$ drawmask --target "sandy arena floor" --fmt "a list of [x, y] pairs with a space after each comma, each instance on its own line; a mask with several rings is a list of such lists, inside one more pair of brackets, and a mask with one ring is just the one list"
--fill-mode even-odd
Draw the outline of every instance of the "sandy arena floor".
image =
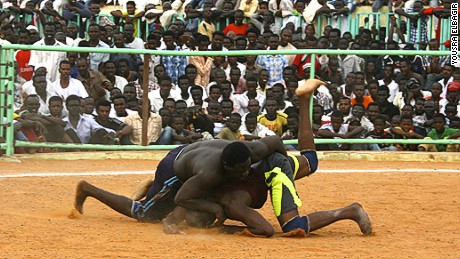
[[[133, 189], [148, 176], [144, 174], [126, 175], [83, 175], [64, 176], [59, 174], [66, 173], [78, 174], [83, 172], [96, 173], [111, 171], [153, 171], [157, 162], [141, 160], [71, 161], [49, 161], [24, 159], [21, 163], [0, 162], [0, 258], [7, 258], [156, 258], [294, 258], [309, 257], [332, 258], [460, 258], [460, 163], [333, 161], [320, 162], [320, 171], [309, 178], [296, 182], [298, 192], [304, 204], [300, 209], [301, 214], [346, 206], [355, 201], [360, 201], [372, 216], [375, 235], [365, 237], [361, 235], [357, 225], [350, 221], [342, 221], [315, 232], [306, 238], [288, 238], [279, 236], [281, 232], [269, 203], [260, 211], [276, 228], [277, 234], [271, 238], [251, 237], [221, 234], [215, 229], [206, 230], [184, 227], [185, 235], [167, 235], [163, 233], [161, 224], [143, 224], [118, 214], [90, 197], [84, 205], [85, 215], [75, 219], [67, 218], [72, 209], [76, 182], [82, 178], [107, 190], [130, 196]], [[47, 177], [16, 177], [28, 173], [48, 173]], [[358, 173], [335, 173], [331, 170], [362, 170]], [[422, 173], [400, 171], [408, 169], [425, 169]], [[362, 172], [376, 170], [393, 169], [385, 172]], [[429, 172], [436, 168], [439, 172]]]

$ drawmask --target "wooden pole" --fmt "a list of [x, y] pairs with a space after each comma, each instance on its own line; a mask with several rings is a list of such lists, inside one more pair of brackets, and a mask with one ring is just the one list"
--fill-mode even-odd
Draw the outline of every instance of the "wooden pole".
[[142, 89], [143, 87], [143, 92], [142, 99], [143, 97], [142, 108], [142, 146], [146, 146], [149, 144], [148, 141], [147, 130], [148, 132], [148, 126], [149, 114], [151, 109], [148, 104], [149, 104], [148, 96], [149, 88], [148, 89], [149, 83], [149, 76], [150, 54], [146, 54], [144, 55], [143, 74], [143, 82]]

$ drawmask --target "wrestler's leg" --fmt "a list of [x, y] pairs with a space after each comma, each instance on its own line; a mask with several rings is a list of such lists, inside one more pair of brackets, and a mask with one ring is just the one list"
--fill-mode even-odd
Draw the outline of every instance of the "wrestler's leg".
[[[300, 151], [308, 151], [311, 153], [312, 157], [316, 158], [314, 138], [312, 128], [312, 123], [310, 117], [311, 108], [312, 96], [316, 89], [321, 85], [326, 83], [316, 79], [307, 79], [305, 83], [296, 90], [296, 94], [299, 98], [299, 117], [298, 140], [298, 147]], [[315, 172], [317, 167], [317, 163], [311, 164], [305, 157], [301, 158], [299, 156], [299, 170], [295, 176], [295, 180], [298, 180]]]
[[81, 180], [77, 185], [76, 194], [75, 199], [74, 206], [76, 210], [83, 214], [83, 205], [87, 197], [92, 197], [98, 200], [111, 208], [116, 211], [128, 217], [132, 217], [131, 212], [133, 201], [127, 197], [108, 192], [95, 186], [94, 186], [83, 180]]
[[[306, 217], [293, 217], [282, 225], [283, 232], [288, 232], [298, 228], [304, 229], [307, 232], [316, 231], [314, 230], [320, 229], [333, 223], [342, 220], [346, 220], [346, 219], [355, 221], [359, 226], [361, 231], [364, 235], [368, 235], [372, 234], [372, 226], [370, 218], [368, 214], [364, 209], [360, 203], [354, 203], [344, 208], [333, 210], [316, 212], [308, 214]], [[307, 224], [307, 229], [304, 228], [305, 224]]]
[[299, 150], [315, 150], [315, 146], [314, 142], [313, 137], [312, 125], [310, 117], [310, 104], [312, 100], [312, 96], [316, 89], [321, 85], [327, 84], [317, 79], [307, 79], [305, 83], [296, 90], [296, 94], [299, 98], [299, 117], [298, 140]]
[[[219, 202], [223, 207], [228, 218], [234, 220], [239, 221], [245, 224], [250, 232], [255, 235], [261, 235], [269, 237], [273, 235], [274, 231], [273, 226], [260, 214], [256, 211], [250, 207], [251, 201], [251, 195], [247, 191], [241, 190], [236, 190], [227, 193], [221, 198]], [[241, 231], [245, 228], [242, 227], [230, 226], [225, 226], [224, 232], [231, 233]]]

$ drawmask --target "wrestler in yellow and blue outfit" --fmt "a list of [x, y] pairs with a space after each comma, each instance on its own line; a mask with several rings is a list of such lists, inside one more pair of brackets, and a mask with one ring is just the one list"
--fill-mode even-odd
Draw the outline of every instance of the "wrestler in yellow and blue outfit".
[[[270, 191], [272, 204], [274, 212], [277, 217], [285, 213], [298, 208], [302, 205], [302, 203], [297, 193], [294, 182], [299, 168], [299, 159], [305, 158], [308, 162], [310, 169], [309, 175], [313, 173], [317, 170], [318, 161], [316, 151], [312, 150], [301, 151], [301, 156], [295, 156], [291, 155], [287, 157], [279, 153], [275, 153], [267, 157], [259, 163], [257, 165], [256, 171], [265, 173], [265, 183]], [[304, 216], [302, 217], [299, 216], [294, 218], [282, 226], [283, 232], [288, 232], [297, 228], [303, 228], [308, 234], [309, 230], [308, 218]]]

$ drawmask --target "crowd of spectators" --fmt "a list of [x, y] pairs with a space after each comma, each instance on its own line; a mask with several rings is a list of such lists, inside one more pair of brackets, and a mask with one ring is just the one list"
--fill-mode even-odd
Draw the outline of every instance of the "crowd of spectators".
[[[350, 15], [358, 5], [373, 5], [373, 9], [385, 4], [381, 1], [369, 2], [310, 0], [272, 0], [268, 2], [253, 0], [229, 0], [119, 1], [123, 8], [110, 12], [110, 16], [99, 16], [101, 9], [107, 7], [105, 1], [22, 1], [11, 0], [2, 3], [0, 44], [10, 43], [28, 45], [142, 49], [180, 51], [222, 51], [222, 57], [153, 55], [147, 60], [143, 55], [19, 50], [15, 53], [16, 72], [15, 89], [15, 133], [18, 140], [66, 143], [140, 145], [142, 137], [142, 96], [147, 94], [149, 107], [147, 136], [149, 145], [162, 144], [181, 144], [217, 138], [224, 139], [253, 141], [269, 135], [277, 135], [286, 140], [297, 138], [298, 114], [299, 105], [295, 90], [310, 74], [311, 67], [315, 67], [315, 77], [327, 82], [314, 92], [313, 129], [316, 138], [440, 139], [460, 137], [460, 69], [451, 65], [449, 56], [356, 55], [352, 54], [334, 55], [318, 54], [312, 65], [311, 55], [266, 55], [226, 56], [233, 50], [278, 50], [301, 49], [380, 50], [417, 49], [439, 50], [441, 43], [448, 47], [450, 42], [440, 42], [438, 27], [435, 38], [427, 39], [426, 26], [421, 26], [422, 37], [417, 36], [417, 28], [405, 29], [397, 19], [410, 19], [413, 26], [419, 18], [426, 24], [426, 17], [432, 15], [439, 24], [450, 15], [450, 0], [425, 2], [411, 1], [389, 5], [400, 16], [391, 16], [389, 36], [384, 28], [361, 29], [354, 37], [347, 29], [347, 19], [338, 19]], [[458, 145], [318, 144], [318, 150], [380, 150], [459, 151]], [[318, 27], [318, 17], [330, 17], [333, 24]], [[148, 73], [148, 94], [143, 91], [144, 73]], [[148, 60], [150, 71], [144, 71], [144, 63]], [[17, 149], [17, 153], [37, 151]], [[406, 33], [410, 33], [410, 40], [405, 43]]]

